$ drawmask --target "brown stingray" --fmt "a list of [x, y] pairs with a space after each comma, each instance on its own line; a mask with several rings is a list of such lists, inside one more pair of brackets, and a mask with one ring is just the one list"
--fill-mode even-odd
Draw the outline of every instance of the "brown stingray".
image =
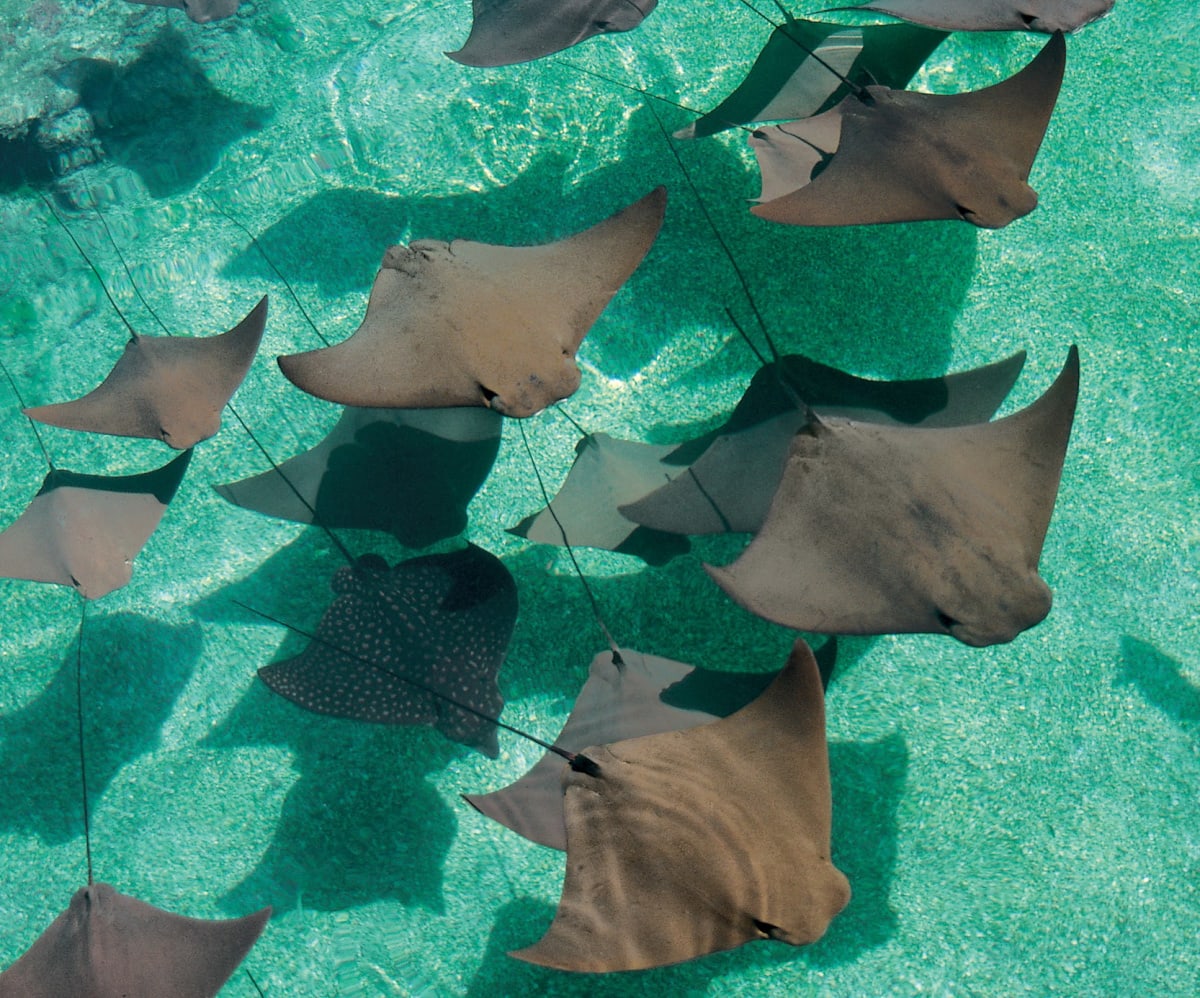
[[231, 330], [213, 337], [161, 337], [133, 336], [126, 345], [124, 353], [102, 383], [87, 395], [72, 401], [26, 409], [25, 415], [47, 424], [89, 432], [158, 439], [182, 451], [215, 434], [220, 429], [222, 409], [243, 381], [260, 343], [267, 315], [267, 299], [265, 295], [245, 318]]
[[[691, 728], [731, 714], [758, 697], [778, 673], [730, 672], [697, 667], [622, 647], [617, 657], [610, 651], [601, 652], [592, 661], [587, 678], [554, 745], [569, 752], [580, 752], [590, 745]], [[561, 786], [562, 773], [567, 764], [556, 752], [547, 752], [528, 772], [506, 787], [484, 794], [462, 796], [480, 812], [533, 842], [560, 850], [567, 849]], [[830, 638], [815, 655], [823, 685], [827, 686], [837, 655], [836, 638]]]
[[1071, 32], [1106, 15], [1114, 5], [1114, 0], [870, 0], [861, 4], [836, 9], [847, 10], [859, 9], [887, 14], [909, 21], [949, 31], [1010, 31], [1027, 30], [1048, 33], [1058, 31]]
[[125, 477], [95, 476], [54, 469], [47, 475], [38, 494], [18, 519], [0, 534], [0, 576], [72, 586], [85, 598], [96, 599], [130, 582], [133, 561], [159, 523], [182, 478], [191, 457], [190, 449], [156, 471]]
[[597, 765], [591, 773], [568, 769], [563, 781], [567, 836], [567, 873], [555, 920], [540, 942], [511, 954], [529, 962], [566, 970], [596, 972], [654, 968], [768, 938], [799, 945], [816, 941], [849, 899], [849, 884], [830, 860], [831, 798], [822, 686], [816, 662], [808, 645], [798, 639], [783, 671], [757, 699], [729, 717], [685, 731], [657, 734], [586, 749], [584, 754]]
[[942, 632], [974, 646], [1005, 642], [1041, 621], [1050, 610], [1051, 592], [1036, 570], [1055, 501], [1076, 404], [1079, 378], [1078, 350], [1072, 346], [1064, 369], [1039, 401], [996, 422], [949, 428], [905, 428], [814, 417], [793, 438], [783, 477], [761, 528], [738, 560], [726, 568], [704, 567], [733, 600], [760, 616], [796, 629], [832, 633]]
[[581, 380], [574, 356], [584, 336], [613, 296], [642, 260], [658, 233], [665, 211], [666, 191], [661, 186], [633, 204], [583, 232], [554, 243], [525, 247], [496, 246], [457, 239], [450, 243], [425, 240], [389, 248], [372, 289], [365, 318], [353, 336], [332, 347], [278, 358], [283, 373], [301, 389], [327, 400], [355, 406], [405, 408], [488, 406], [507, 416], [527, 417], [575, 391]]
[[209, 998], [214, 997], [259, 937], [271, 913], [270, 907], [238, 919], [209, 921], [175, 915], [118, 892], [107, 884], [93, 883], [76, 891], [68, 907], [16, 962], [0, 975], [0, 998]]
[[765, 202], [750, 209], [761, 218], [792, 225], [827, 226], [961, 218], [981, 227], [998, 228], [1034, 210], [1038, 197], [1027, 182], [1057, 98], [1065, 67], [1066, 53], [1064, 38], [1058, 32], [1023, 70], [997, 85], [967, 94], [933, 95], [869, 86], [863, 96], [851, 96], [823, 115], [754, 132], [750, 140], [763, 165]]

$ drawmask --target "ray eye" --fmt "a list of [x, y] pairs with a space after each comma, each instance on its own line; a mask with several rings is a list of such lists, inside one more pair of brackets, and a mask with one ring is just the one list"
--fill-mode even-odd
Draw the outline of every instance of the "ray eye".
[[479, 389], [486, 405], [491, 406], [493, 401], [497, 398], [498, 393], [479, 383]]
[[942, 611], [938, 610], [936, 613], [937, 620], [948, 632], [960, 624], [960, 622]]
[[1032, 26], [1037, 19], [1036, 15], [1028, 14], [1029, 13], [1019, 12], [1018, 15], [1027, 28]]

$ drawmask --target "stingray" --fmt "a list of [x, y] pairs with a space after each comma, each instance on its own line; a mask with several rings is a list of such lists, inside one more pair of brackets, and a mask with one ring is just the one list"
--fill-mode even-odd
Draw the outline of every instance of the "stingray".
[[673, 731], [589, 748], [584, 753], [594, 765], [564, 771], [563, 790], [567, 838], [567, 870], [560, 903], [552, 925], [540, 941], [511, 955], [526, 961], [565, 970], [595, 972], [642, 969], [676, 963], [764, 938], [800, 945], [816, 941], [849, 899], [849, 885], [830, 860], [831, 806], [823, 695], [817, 665], [808, 646], [798, 639], [784, 670], [757, 699], [729, 717], [683, 731]]
[[1014, 31], [1025, 30], [1048, 33], [1073, 31], [1104, 16], [1114, 7], [1114, 0], [871, 0], [865, 3], [835, 9], [844, 10], [860, 9], [887, 14], [910, 21], [949, 31]]
[[47, 424], [83, 431], [161, 440], [182, 451], [215, 434], [220, 428], [221, 412], [246, 375], [264, 333], [268, 298], [264, 296], [245, 318], [232, 329], [218, 336], [197, 338], [132, 336], [123, 354], [103, 382], [87, 395], [73, 401], [24, 409], [25, 415]]
[[904, 428], [814, 417], [793, 438], [783, 476], [763, 525], [742, 555], [727, 568], [704, 567], [734, 600], [759, 616], [796, 629], [829, 633], [943, 633], [975, 646], [1006, 642], [1041, 621], [1050, 610], [1051, 592], [1036, 570], [1057, 494], [1078, 393], [1079, 351], [1072, 346], [1065, 367], [1044, 395], [1025, 409], [995, 422], [952, 428]]
[[[618, 656], [607, 650], [594, 657], [585, 683], [554, 745], [578, 753], [588, 746], [670, 731], [684, 730], [729, 715], [759, 696], [778, 673], [737, 673], [705, 669], [628, 649], [620, 649]], [[533, 842], [560, 850], [567, 849], [561, 785], [565, 761], [556, 753], [547, 753], [524, 775], [508, 786], [483, 795], [464, 795], [464, 799], [482, 813]], [[816, 654], [823, 685], [827, 685], [836, 657], [836, 639], [830, 639]]]
[[1013, 385], [1025, 360], [1023, 351], [1001, 362], [943, 377], [889, 382], [859, 378], [798, 355], [786, 355], [758, 370], [737, 406], [721, 428], [672, 446], [617, 440], [605, 434], [589, 434], [578, 443], [575, 462], [552, 504], [558, 524], [546, 509], [523, 520], [511, 531], [538, 543], [563, 544], [559, 522], [571, 543], [638, 555], [654, 565], [687, 551], [689, 545], [680, 535], [757, 530], [780, 479], [792, 435], [807, 419], [807, 411], [796, 405], [799, 398], [821, 413], [876, 422], [936, 426], [986, 421], [993, 415]]
[[202, 24], [231, 17], [238, 12], [240, 0], [127, 0], [135, 4], [159, 6], [183, 10], [193, 22]]
[[504, 702], [495, 680], [517, 618], [517, 590], [509, 572], [496, 557], [473, 545], [451, 553], [428, 555], [404, 561], [389, 569], [384, 560], [371, 554], [338, 571], [332, 582], [335, 597], [307, 648], [299, 656], [261, 668], [258, 675], [271, 689], [304, 708], [317, 713], [384, 724], [431, 724], [448, 737], [495, 757], [499, 752], [495, 724]]
[[792, 225], [829, 226], [959, 218], [981, 227], [1000, 228], [1035, 209], [1038, 197], [1027, 181], [1055, 104], [1065, 68], [1066, 47], [1059, 32], [1023, 70], [999, 84], [972, 93], [935, 95], [870, 86], [824, 113], [801, 121], [756, 130], [750, 137], [763, 173], [763, 202], [750, 209], [760, 218]]
[[625, 503], [634, 501], [657, 489], [663, 482], [685, 471], [687, 466], [666, 464], [666, 459], [677, 450], [677, 445], [657, 445], [618, 439], [604, 433], [587, 434], [576, 443], [576, 457], [560, 491], [552, 501], [553, 515], [547, 507], [525, 518], [508, 531], [536, 543], [564, 545], [563, 533], [571, 545], [596, 547], [639, 557], [650, 564], [661, 565], [691, 548], [689, 541], [679, 535], [637, 526], [617, 511]]
[[283, 373], [305, 392], [345, 405], [400, 408], [487, 406], [507, 416], [528, 416], [575, 391], [581, 380], [574, 356], [585, 334], [652, 245], [662, 223], [667, 195], [661, 186], [633, 204], [587, 230], [554, 243], [524, 247], [495, 246], [458, 239], [449, 243], [426, 240], [389, 248], [372, 289], [364, 321], [350, 338], [332, 347], [278, 358]]
[[334, 529], [342, 527], [388, 531], [407, 547], [422, 547], [458, 534], [466, 527], [466, 507], [489, 473], [499, 448], [502, 417], [486, 409], [411, 410], [347, 408], [330, 433], [315, 447], [282, 463], [279, 467], [247, 479], [214, 487], [230, 503], [268, 515]]
[[636, 28], [656, 8], [657, 0], [473, 0], [473, 25], [467, 41], [459, 51], [444, 53], [459, 63], [477, 67], [493, 67], [531, 61], [568, 48], [598, 34], [625, 32]]
[[15, 963], [0, 975], [0, 998], [161, 998], [209, 998], [215, 996], [260, 936], [271, 913], [270, 908], [236, 919], [210, 921], [176, 915], [118, 892], [106, 883], [93, 883], [77, 890], [68, 907]]
[[191, 456], [190, 449], [156, 471], [121, 477], [80, 474], [52, 468], [31, 504], [0, 536], [0, 576], [72, 586], [86, 599], [97, 599], [127, 584], [131, 580], [133, 561], [159, 523], [184, 474]]
[[682, 139], [708, 136], [734, 126], [754, 122], [787, 120], [810, 117], [831, 108], [851, 91], [844, 78], [859, 86], [873, 84], [902, 89], [947, 33], [909, 25], [891, 25], [855, 27], [788, 17], [784, 25], [777, 26], [743, 82], [720, 105], [674, 135]]

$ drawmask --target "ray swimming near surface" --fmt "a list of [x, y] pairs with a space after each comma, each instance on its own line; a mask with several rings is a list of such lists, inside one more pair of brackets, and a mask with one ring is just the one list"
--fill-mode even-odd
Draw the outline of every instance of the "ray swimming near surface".
[[217, 493], [231, 503], [269, 516], [334, 528], [372, 529], [388, 532], [406, 547], [421, 548], [461, 533], [467, 527], [467, 505], [490, 473], [500, 446], [502, 416], [492, 410], [473, 408], [410, 410], [347, 407], [330, 432], [315, 446], [254, 477], [215, 486]]
[[743, 554], [728, 567], [705, 566], [712, 578], [740, 605], [767, 619], [794, 628], [825, 633], [942, 633], [974, 646], [1006, 642], [1043, 620], [1051, 606], [1051, 592], [1038, 573], [1038, 562], [1055, 503], [1078, 396], [1080, 356], [1073, 346], [1060, 374], [1039, 400], [1018, 412], [991, 423], [939, 428], [894, 427], [815, 416], [793, 437], [782, 478], [761, 528]]
[[751, 123], [806, 118], [826, 111], [855, 89], [872, 84], [902, 89], [945, 37], [947, 33], [908, 25], [889, 25], [856, 27], [787, 16], [785, 23], [775, 26], [767, 43], [742, 82], [726, 98], [687, 127], [677, 130], [673, 136], [681, 139], [705, 137], [735, 126]]
[[448, 243], [425, 239], [389, 248], [374, 284], [364, 320], [353, 335], [335, 346], [278, 358], [284, 375], [306, 392], [344, 405], [405, 408], [487, 406], [506, 416], [527, 417], [575, 391], [581, 378], [574, 356], [582, 340], [614, 294], [638, 266], [656, 238], [664, 216], [667, 191], [661, 187], [581, 233], [539, 246], [496, 246], [459, 239]]
[[[591, 745], [609, 743], [661, 732], [684, 730], [729, 715], [752, 701], [772, 682], [777, 672], [739, 672], [697, 667], [623, 647], [616, 654], [606, 650], [596, 655], [565, 724], [554, 744], [578, 753]], [[485, 794], [463, 794], [465, 800], [482, 813], [533, 842], [560, 850], [567, 849], [561, 785], [565, 764], [561, 757], [548, 752], [526, 773], [510, 785]], [[827, 686], [836, 664], [837, 640], [831, 637], [815, 654], [823, 686]]]
[[240, 0], [126, 0], [131, 3], [177, 9], [186, 12], [190, 20], [199, 24], [204, 24], [234, 16], [238, 11]]
[[[0, 973], [0, 998], [61, 998], [80, 995], [89, 998], [153, 998], [164, 994], [184, 998], [213, 998], [254, 945], [272, 915], [270, 907], [235, 919], [205, 920], [178, 915], [117, 891], [112, 885], [94, 880], [84, 716], [84, 644], [87, 604], [82, 602], [76, 641], [75, 696], [82, 823], [86, 862], [87, 883], [75, 892], [67, 907], [14, 963]], [[190, 451], [174, 460], [186, 464]]]
[[14, 522], [0, 533], [0, 576], [70, 586], [87, 599], [97, 599], [128, 584], [132, 576], [133, 562], [161, 520], [185, 473], [192, 454], [189, 449], [158, 470], [130, 476], [84, 475], [52, 467], [36, 497]]
[[266, 686], [309, 711], [370, 722], [392, 724], [430, 724], [452, 739], [474, 747], [494, 758], [498, 753], [495, 721], [504, 705], [496, 680], [517, 618], [517, 589], [510, 573], [496, 557], [472, 544], [457, 551], [409, 559], [389, 568], [384, 560], [370, 555], [338, 571], [331, 584], [336, 595], [307, 647], [299, 656], [258, 669]]
[[595, 763], [593, 771], [566, 770], [563, 781], [568, 868], [555, 920], [539, 942], [511, 954], [519, 959], [564, 970], [598, 972], [659, 967], [760, 940], [772, 939], [799, 946], [817, 940], [850, 899], [849, 882], [830, 860], [831, 797], [822, 685], [810, 647], [798, 639], [784, 669], [757, 699], [728, 717], [701, 726], [586, 748], [584, 754]]
[[472, 0], [473, 21], [470, 34], [460, 50], [444, 53], [456, 62], [475, 67], [494, 67], [532, 61], [576, 45], [596, 35], [631, 31], [656, 9], [657, 0]]
[[1066, 48], [1062, 33], [1055, 33], [1029, 65], [1010, 78], [985, 89], [961, 94], [926, 94], [871, 86], [817, 117], [756, 130], [750, 139], [763, 173], [763, 193], [751, 212], [762, 219], [791, 225], [835, 226], [960, 218], [983, 228], [1000, 228], [1034, 210], [1038, 199], [1028, 180], [1057, 99], [1066, 64]]

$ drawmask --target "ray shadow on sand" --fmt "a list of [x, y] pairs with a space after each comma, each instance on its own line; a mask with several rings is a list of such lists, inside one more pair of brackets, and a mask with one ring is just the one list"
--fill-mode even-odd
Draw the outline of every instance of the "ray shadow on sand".
[[[83, 716], [87, 756], [88, 797], [93, 807], [99, 806], [108, 785], [124, 765], [155, 748], [161, 726], [167, 720], [201, 653], [200, 628], [194, 624], [173, 627], [133, 613], [122, 612], [105, 616], [88, 614], [83, 641]], [[76, 708], [76, 648], [74, 638], [59, 670], [44, 691], [26, 706], [5, 717], [0, 744], [0, 770], [5, 773], [5, 792], [0, 797], [0, 826], [38, 835], [45, 843], [62, 843], [83, 835]]]

